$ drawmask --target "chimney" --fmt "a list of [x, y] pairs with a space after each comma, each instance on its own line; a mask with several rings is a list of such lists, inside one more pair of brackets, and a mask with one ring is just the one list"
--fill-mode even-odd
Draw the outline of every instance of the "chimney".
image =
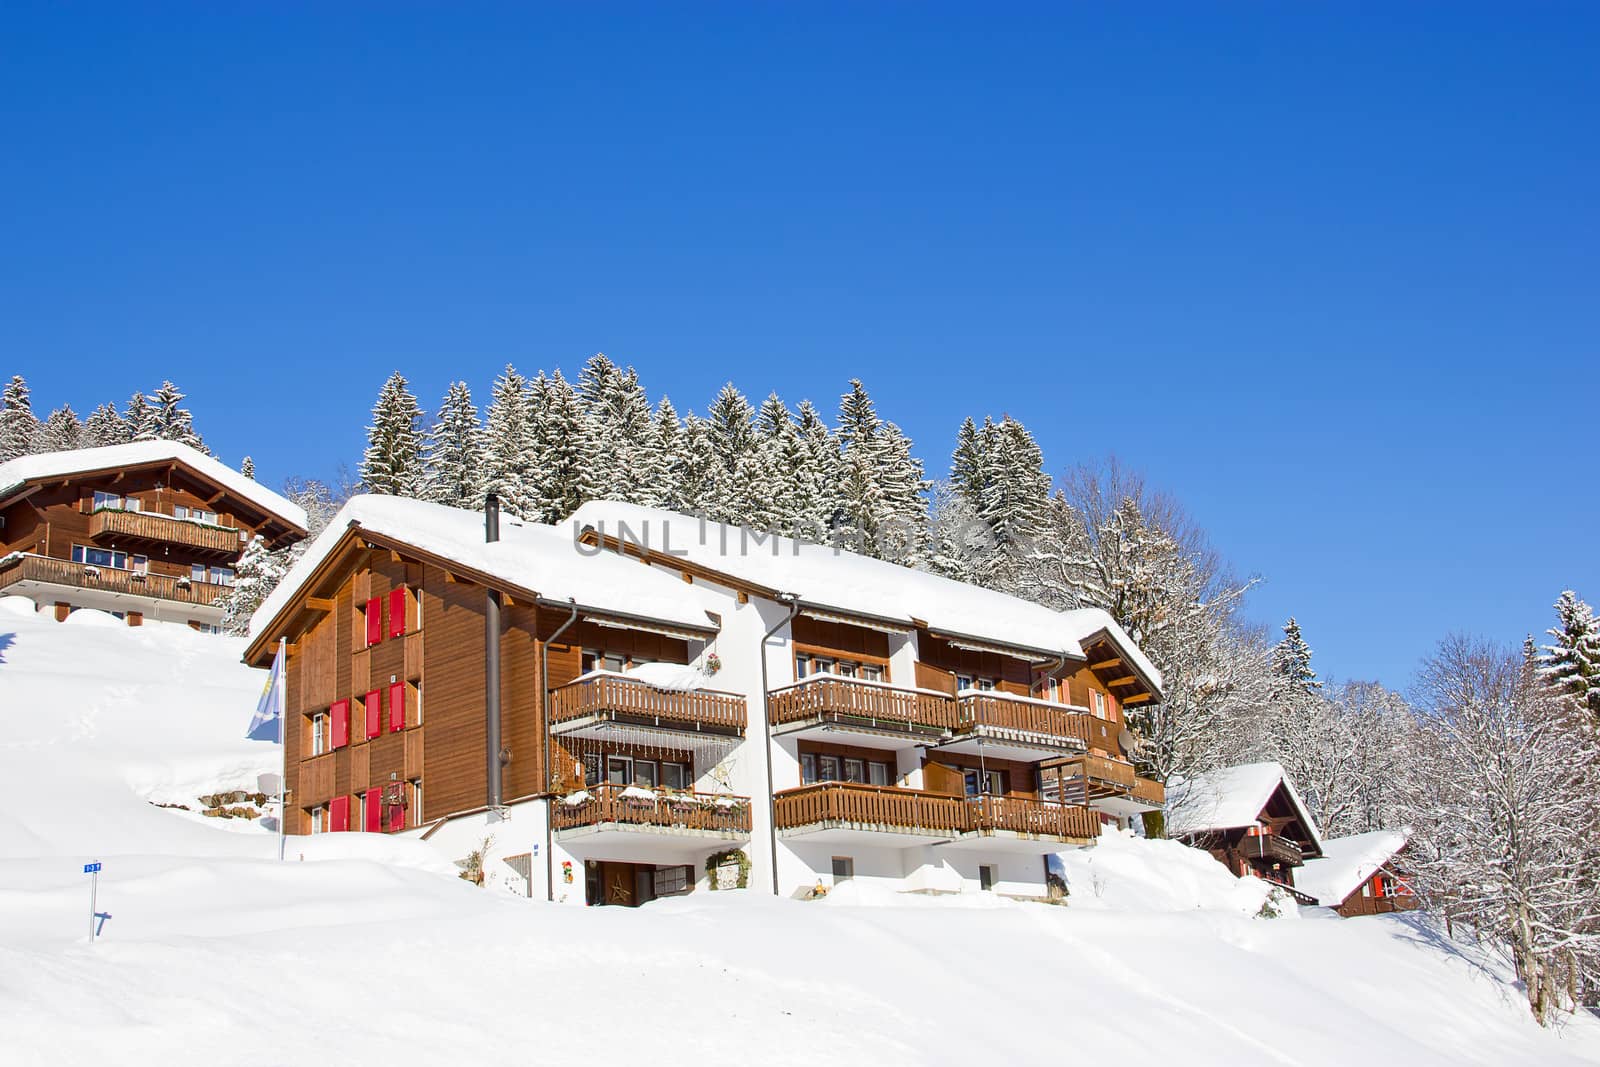
[[[507, 755], [502, 749], [500, 637], [501, 631], [501, 593], [491, 588], [486, 593], [485, 616], [485, 676], [487, 803], [491, 809], [500, 807], [502, 798], [502, 771]], [[485, 501], [485, 542], [492, 543], [499, 542], [499, 501], [495, 494], [489, 493]]]

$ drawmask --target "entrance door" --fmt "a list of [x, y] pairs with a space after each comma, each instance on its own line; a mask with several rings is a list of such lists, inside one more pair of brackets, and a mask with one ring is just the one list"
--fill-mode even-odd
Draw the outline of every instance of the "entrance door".
[[610, 906], [635, 906], [638, 902], [634, 866], [626, 863], [607, 862], [602, 864], [602, 881], [604, 893], [604, 904]]

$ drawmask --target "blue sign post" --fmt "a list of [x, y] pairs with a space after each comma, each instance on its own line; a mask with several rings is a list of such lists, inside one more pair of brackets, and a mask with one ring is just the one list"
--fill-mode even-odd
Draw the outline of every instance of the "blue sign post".
[[90, 915], [89, 938], [91, 945], [94, 943], [96, 931], [96, 905], [98, 874], [103, 864], [99, 862], [83, 864], [83, 872], [91, 875], [91, 900]]

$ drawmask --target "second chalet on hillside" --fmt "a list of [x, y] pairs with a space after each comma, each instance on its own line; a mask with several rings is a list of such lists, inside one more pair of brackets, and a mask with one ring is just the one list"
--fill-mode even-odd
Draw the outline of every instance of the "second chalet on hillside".
[[1160, 697], [1160, 675], [1106, 614], [1050, 611], [1035, 604], [833, 549], [768, 538], [755, 552], [728, 542], [740, 532], [684, 516], [606, 503], [587, 504], [561, 529], [393, 498], [360, 496], [351, 502], [256, 615], [246, 660], [264, 667], [281, 638], [288, 646], [290, 833], [353, 830], [417, 834], [460, 856], [489, 834], [534, 894], [569, 903], [630, 904], [715, 884], [802, 895], [852, 877], [910, 890], [1046, 896], [1045, 855], [1092, 842], [1105, 822], [1125, 822], [1163, 804], [1161, 785], [1138, 776], [1129, 760], [1125, 709]]
[[62, 619], [78, 608], [100, 609], [137, 626], [145, 619], [182, 622], [213, 632], [223, 618], [219, 601], [233, 583], [235, 566], [250, 536], [261, 536], [273, 550], [305, 538], [306, 515], [300, 507], [194, 448], [166, 440], [24, 456], [0, 465], [0, 595], [22, 595]]
[[1256, 876], [1279, 885], [1302, 904], [1317, 904], [1317, 898], [1296, 886], [1296, 872], [1308, 861], [1322, 856], [1324, 847], [1317, 825], [1279, 763], [1261, 762], [1224, 768], [1173, 783], [1166, 827], [1170, 837], [1207, 850], [1236, 876]]

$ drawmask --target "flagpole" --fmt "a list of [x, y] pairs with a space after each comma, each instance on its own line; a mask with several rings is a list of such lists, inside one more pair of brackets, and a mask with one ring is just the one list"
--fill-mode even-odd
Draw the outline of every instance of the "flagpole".
[[286, 751], [287, 712], [286, 693], [287, 657], [286, 637], [280, 637], [279, 651], [281, 667], [276, 684], [278, 688], [278, 726], [281, 764], [280, 773], [278, 834], [279, 840], [279, 862], [285, 860], [287, 811], [286, 806], [287, 789], [286, 784], [287, 758]]

